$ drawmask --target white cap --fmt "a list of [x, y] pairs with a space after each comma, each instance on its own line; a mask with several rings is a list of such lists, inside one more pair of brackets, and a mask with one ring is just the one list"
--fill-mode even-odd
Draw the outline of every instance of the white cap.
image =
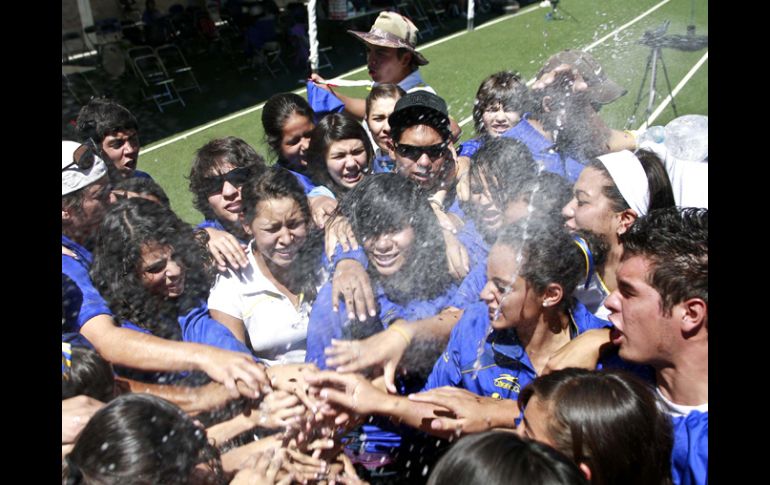
[[107, 173], [107, 167], [104, 161], [95, 154], [93, 166], [88, 169], [82, 169], [73, 163], [74, 153], [82, 144], [72, 141], [62, 141], [62, 196], [69, 194], [88, 186], [100, 179]]

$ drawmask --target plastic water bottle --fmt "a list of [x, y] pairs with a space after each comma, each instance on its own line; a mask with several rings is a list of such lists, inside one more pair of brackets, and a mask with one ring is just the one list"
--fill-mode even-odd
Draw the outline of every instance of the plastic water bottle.
[[684, 115], [673, 120], [665, 126], [664, 134], [665, 144], [670, 154], [679, 159], [691, 161], [703, 161], [708, 159], [708, 117], [703, 115]]
[[664, 143], [665, 137], [665, 131], [664, 127], [659, 125], [655, 125], [647, 128], [638, 138], [638, 145], [646, 141], [650, 141], [654, 143]]

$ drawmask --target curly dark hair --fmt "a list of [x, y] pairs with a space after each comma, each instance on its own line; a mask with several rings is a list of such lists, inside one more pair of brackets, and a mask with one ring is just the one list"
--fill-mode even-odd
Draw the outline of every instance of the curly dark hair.
[[292, 263], [289, 275], [290, 280], [289, 287], [294, 291], [304, 293], [306, 301], [314, 301], [317, 291], [317, 287], [320, 282], [320, 274], [318, 270], [323, 249], [323, 232], [315, 228], [306, 196], [302, 187], [296, 178], [289, 170], [276, 166], [268, 168], [260, 175], [251, 177], [242, 189], [243, 211], [245, 223], [250, 225], [258, 214], [257, 208], [260, 202], [273, 199], [288, 198], [292, 199], [299, 205], [304, 221], [308, 228], [308, 235], [304, 246], [297, 254], [296, 258]]
[[180, 485], [189, 483], [195, 467], [200, 464], [205, 464], [211, 474], [212, 484], [218, 485], [227, 483], [221, 464], [221, 457], [215, 446], [208, 441], [205, 430], [196, 425], [192, 418], [175, 405], [161, 398], [146, 393], [133, 393], [120, 396], [95, 413], [81, 432], [72, 450], [65, 460], [62, 472], [63, 483], [71, 484], [84, 483], [139, 485], [159, 484]]
[[118, 132], [139, 129], [137, 120], [129, 110], [113, 100], [102, 97], [95, 97], [80, 109], [76, 122], [77, 130], [80, 137], [85, 140], [91, 138], [99, 147], [106, 136], [113, 135]]
[[[99, 229], [93, 254], [94, 258], [90, 273], [95, 286], [108, 303], [117, 319], [129, 321], [161, 337], [181, 341], [181, 332], [177, 317], [195, 308], [206, 301], [215, 276], [211, 258], [203, 240], [196, 239], [191, 226], [180, 219], [173, 211], [151, 201], [141, 198], [133, 198], [118, 201], [107, 213]], [[152, 243], [172, 246], [175, 261], [185, 270], [185, 288], [183, 294], [175, 299], [165, 299], [151, 294], [144, 288], [140, 274], [142, 246]]]
[[209, 193], [205, 190], [205, 179], [213, 175], [217, 168], [225, 164], [230, 164], [234, 168], [249, 167], [254, 175], [260, 173], [266, 169], [266, 164], [264, 158], [242, 139], [232, 136], [221, 138], [213, 139], [198, 149], [192, 163], [189, 179], [189, 188], [193, 195], [193, 203], [196, 209], [202, 213], [206, 219], [215, 221], [216, 217], [208, 202]]
[[446, 248], [440, 227], [428, 200], [428, 195], [409, 179], [395, 173], [384, 173], [369, 176], [352, 189], [339, 204], [335, 218], [338, 214], [347, 218], [359, 243], [377, 239], [381, 235], [397, 232], [411, 226], [414, 231], [414, 241], [410, 259], [395, 278], [382, 279], [372, 264], [369, 267], [370, 278], [380, 283], [391, 300], [402, 302], [418, 299], [432, 299], [444, 293], [452, 282], [446, 259]]
[[670, 315], [674, 305], [693, 297], [703, 299], [708, 305], [708, 209], [698, 208], [674, 208], [655, 210], [636, 220], [629, 230], [619, 237], [624, 249], [623, 259], [639, 255], [649, 259], [652, 264], [648, 282], [661, 296], [664, 314]]
[[115, 380], [112, 366], [94, 349], [82, 346], [71, 345], [71, 365], [67, 374], [62, 376], [62, 400], [81, 395], [85, 395], [103, 402], [109, 402], [115, 395]]
[[366, 151], [367, 165], [365, 172], [369, 172], [371, 168], [371, 162], [374, 156], [374, 152], [365, 129], [357, 120], [348, 115], [340, 113], [334, 113], [326, 116], [317, 124], [313, 131], [306, 154], [306, 158], [308, 162], [308, 174], [314, 183], [329, 188], [339, 199], [350, 189], [337, 185], [329, 174], [327, 167], [327, 157], [332, 143], [341, 140], [356, 139], [362, 142]]

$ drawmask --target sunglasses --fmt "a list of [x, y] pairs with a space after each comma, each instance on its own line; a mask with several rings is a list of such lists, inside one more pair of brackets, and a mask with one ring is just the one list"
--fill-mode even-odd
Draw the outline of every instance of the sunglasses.
[[223, 175], [210, 176], [203, 179], [202, 188], [207, 194], [221, 192], [225, 181], [226, 181], [235, 187], [239, 187], [247, 182], [251, 174], [250, 168], [246, 167], [240, 167], [234, 169]]
[[91, 140], [79, 146], [75, 151], [73, 155], [73, 161], [62, 169], [62, 171], [74, 166], [81, 170], [88, 170], [92, 168], [97, 157], [95, 148], [93, 143]]
[[431, 161], [434, 161], [446, 153], [447, 147], [446, 142], [428, 146], [416, 146], [404, 144], [395, 144], [395, 152], [400, 156], [414, 161], [418, 160], [425, 153]]

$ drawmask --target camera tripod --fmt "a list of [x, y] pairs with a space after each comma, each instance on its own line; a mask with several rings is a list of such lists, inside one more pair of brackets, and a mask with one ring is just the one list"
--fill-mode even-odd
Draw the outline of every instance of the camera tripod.
[[568, 18], [576, 22], [578, 22], [576, 18], [566, 10], [562, 8], [559, 8], [559, 0], [550, 0], [551, 7], [551, 11], [545, 15], [546, 20], [566, 20]]
[[658, 63], [662, 68], [668, 93], [671, 98], [671, 105], [674, 112], [674, 116], [678, 117], [677, 109], [675, 103], [671, 85], [666, 66], [662, 53], [662, 46], [658, 45], [650, 46], [651, 50], [647, 60], [645, 72], [640, 85], [631, 116], [627, 120], [624, 129], [630, 129], [636, 122], [636, 114], [641, 102], [645, 90], [645, 86], [648, 76], [650, 77], [648, 102], [644, 114], [644, 121], [646, 122], [652, 113], [657, 91], [656, 91], [658, 68]]

